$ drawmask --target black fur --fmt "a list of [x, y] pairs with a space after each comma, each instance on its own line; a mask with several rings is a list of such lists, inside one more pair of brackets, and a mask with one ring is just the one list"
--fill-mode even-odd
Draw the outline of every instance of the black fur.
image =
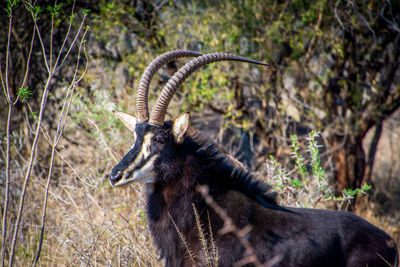
[[[393, 241], [386, 233], [359, 217], [347, 212], [288, 208], [279, 206], [276, 201], [276, 194], [264, 183], [255, 179], [252, 175], [237, 167], [214, 146], [197, 137], [187, 136], [181, 145], [176, 144], [169, 130], [170, 126], [149, 128], [158, 138], [151, 147], [152, 151], [160, 156], [155, 160], [156, 182], [152, 191], [147, 195], [147, 211], [149, 228], [166, 266], [192, 266], [192, 262], [178, 233], [176, 226], [195, 255], [196, 266], [207, 266], [207, 261], [196, 226], [193, 204], [198, 212], [205, 236], [210, 246], [211, 234], [218, 249], [218, 266], [231, 266], [244, 257], [245, 250], [234, 234], [220, 235], [216, 233], [225, 224], [220, 218], [204, 201], [195, 188], [199, 185], [208, 185], [209, 193], [220, 206], [224, 208], [237, 226], [242, 228], [251, 223], [253, 229], [247, 237], [260, 261], [265, 262], [277, 255], [281, 259], [275, 266], [388, 266], [387, 263], [394, 265], [397, 255], [396, 247]], [[209, 219], [211, 223], [212, 233], [209, 232]]]

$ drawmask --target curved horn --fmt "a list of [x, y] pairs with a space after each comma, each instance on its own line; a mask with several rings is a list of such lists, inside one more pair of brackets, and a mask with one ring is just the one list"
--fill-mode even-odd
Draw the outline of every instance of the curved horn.
[[213, 53], [201, 56], [192, 60], [180, 68], [169, 80], [162, 90], [151, 113], [149, 123], [162, 126], [164, 124], [164, 120], [167, 108], [169, 103], [176, 91], [187, 77], [196, 70], [200, 67], [213, 62], [226, 60], [239, 61], [268, 66], [270, 65], [268, 64], [250, 59], [231, 54], [223, 53]]
[[175, 50], [163, 54], [154, 59], [151, 63], [146, 69], [142, 75], [137, 91], [136, 96], [136, 103], [135, 114], [138, 122], [142, 122], [147, 121], [149, 116], [148, 105], [148, 92], [151, 80], [155, 73], [164, 65], [169, 62], [178, 58], [185, 57], [197, 57], [203, 55], [203, 54], [197, 52], [180, 50]]

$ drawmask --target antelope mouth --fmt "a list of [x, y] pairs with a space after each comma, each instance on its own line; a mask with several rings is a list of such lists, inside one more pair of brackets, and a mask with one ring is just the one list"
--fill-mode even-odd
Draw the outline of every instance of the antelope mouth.
[[155, 181], [155, 175], [156, 177], [153, 167], [153, 162], [155, 158], [155, 156], [154, 156], [145, 163], [141, 168], [130, 170], [123, 171], [117, 170], [113, 170], [110, 174], [110, 181], [111, 185], [116, 186], [120, 186], [125, 185], [132, 182], [140, 182], [148, 184], [153, 184]]
[[132, 170], [131, 172], [126, 172], [125, 174], [120, 172], [121, 171], [116, 171], [115, 173], [111, 172], [109, 176], [110, 184], [113, 186], [120, 186], [125, 184], [131, 182], [130, 179], [129, 179], [132, 174]]

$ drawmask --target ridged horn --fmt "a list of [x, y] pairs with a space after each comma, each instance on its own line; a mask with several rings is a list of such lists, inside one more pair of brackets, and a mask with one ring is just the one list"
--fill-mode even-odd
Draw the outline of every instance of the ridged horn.
[[174, 51], [167, 52], [159, 56], [153, 60], [143, 73], [137, 90], [136, 97], [135, 114], [138, 122], [142, 122], [147, 121], [149, 117], [148, 102], [148, 92], [151, 80], [154, 75], [161, 67], [169, 62], [174, 60], [178, 58], [187, 57], [197, 57], [203, 55], [203, 54], [197, 52], [181, 50], [172, 50]]
[[267, 66], [269, 66], [269, 64], [257, 61], [243, 57], [232, 54], [222, 53], [211, 53], [199, 57], [192, 60], [180, 68], [169, 80], [162, 90], [158, 98], [150, 116], [149, 123], [162, 126], [164, 123], [166, 113], [169, 103], [176, 91], [187, 77], [196, 70], [202, 66], [215, 62], [220, 61], [226, 60], [239, 61], [256, 64]]

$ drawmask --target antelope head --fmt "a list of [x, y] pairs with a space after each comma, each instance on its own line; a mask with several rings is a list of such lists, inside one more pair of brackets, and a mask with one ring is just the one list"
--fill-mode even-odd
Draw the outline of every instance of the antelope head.
[[[180, 115], [174, 120], [172, 124], [164, 122], [165, 117], [168, 105], [176, 91], [187, 77], [197, 69], [202, 66], [217, 61], [228, 60], [239, 61], [263, 65], [268, 65], [268, 64], [235, 55], [223, 53], [215, 53], [203, 55], [196, 52], [176, 50], [164, 54], [156, 58], [145, 70], [140, 81], [136, 96], [135, 116], [120, 112], [114, 113], [133, 134], [133, 145], [129, 152], [125, 155], [118, 165], [113, 168], [109, 176], [111, 184], [115, 186], [120, 186], [135, 181], [154, 184], [156, 175], [156, 170], [155, 166], [162, 164], [162, 159], [168, 159], [168, 152], [182, 144], [189, 125], [189, 113], [184, 113]], [[158, 98], [150, 116], [148, 110], [148, 90], [151, 79], [157, 71], [166, 63], [180, 57], [197, 57], [180, 68], [169, 80], [163, 89]]]

